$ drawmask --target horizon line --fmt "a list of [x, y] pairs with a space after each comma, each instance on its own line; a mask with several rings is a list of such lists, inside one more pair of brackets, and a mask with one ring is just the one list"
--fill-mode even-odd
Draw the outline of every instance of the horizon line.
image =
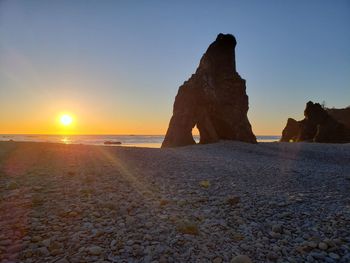
[[[86, 134], [68, 134], [50, 133], [8, 133], [0, 133], [0, 136], [7, 135], [49, 135], [68, 136], [82, 136], [80, 135], [94, 136], [98, 135], [99, 136], [108, 136], [112, 135], [117, 136], [165, 136], [166, 134], [124, 134], [94, 134], [90, 133]], [[265, 135], [267, 134], [258, 134], [254, 136], [281, 136], [280, 134], [276, 135], [272, 134]], [[193, 134], [193, 136], [200, 136], [200, 134]]]

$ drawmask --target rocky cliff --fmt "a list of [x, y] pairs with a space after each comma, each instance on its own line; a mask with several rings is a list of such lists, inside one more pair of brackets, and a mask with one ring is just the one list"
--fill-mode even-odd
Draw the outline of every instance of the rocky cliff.
[[330, 109], [327, 108], [326, 110], [328, 114], [339, 122], [344, 124], [346, 127], [350, 129], [350, 105], [349, 107], [341, 109], [332, 108]]
[[328, 110], [324, 109], [320, 104], [309, 101], [306, 105], [304, 113], [305, 118], [303, 120], [299, 121], [289, 118], [286, 126], [282, 132], [281, 142], [295, 142], [306, 141], [311, 142], [334, 143], [345, 143], [350, 142], [350, 129], [344, 123], [339, 121], [333, 117], [333, 114], [329, 114]]
[[252, 143], [256, 143], [256, 138], [252, 131], [251, 126], [247, 117], [248, 105], [248, 99], [245, 82], [236, 71], [235, 56], [235, 52], [236, 40], [233, 35], [227, 34], [219, 34], [216, 39], [209, 47], [201, 59], [198, 67], [196, 71], [179, 89], [173, 107], [173, 112], [165, 138], [161, 147], [174, 147], [195, 144], [192, 134], [192, 130], [196, 125], [200, 133], [200, 143], [204, 144], [216, 142], [220, 140], [237, 140]]

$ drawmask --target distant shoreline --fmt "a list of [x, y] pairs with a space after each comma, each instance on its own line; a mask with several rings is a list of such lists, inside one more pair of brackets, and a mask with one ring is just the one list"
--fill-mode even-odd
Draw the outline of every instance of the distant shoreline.
[[[164, 135], [61, 135], [21, 134], [0, 134], [0, 141], [32, 142], [47, 142], [54, 143], [73, 144], [96, 145], [105, 145], [105, 142], [120, 142], [120, 145], [109, 144], [109, 146], [124, 146], [139, 147], [160, 148], [161, 144], [164, 139]], [[257, 136], [258, 142], [268, 142], [279, 141], [280, 136], [268, 135], [270, 136]], [[199, 141], [199, 135], [195, 135], [193, 136], [197, 144]]]

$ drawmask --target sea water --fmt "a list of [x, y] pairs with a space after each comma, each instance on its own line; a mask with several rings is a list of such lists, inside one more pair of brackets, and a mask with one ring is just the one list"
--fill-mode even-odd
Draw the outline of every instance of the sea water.
[[[50, 135], [16, 134], [2, 134], [0, 137], [0, 141], [9, 141], [40, 142], [60, 143], [69, 144], [77, 144], [100, 145], [106, 145], [104, 144], [106, 141], [113, 142], [120, 142], [120, 145], [114, 145], [112, 144], [108, 146], [129, 146], [159, 148], [161, 144], [164, 139], [164, 135]], [[257, 136], [258, 142], [269, 142], [278, 141], [280, 138], [280, 136]], [[199, 142], [199, 135], [194, 135], [195, 142]]]

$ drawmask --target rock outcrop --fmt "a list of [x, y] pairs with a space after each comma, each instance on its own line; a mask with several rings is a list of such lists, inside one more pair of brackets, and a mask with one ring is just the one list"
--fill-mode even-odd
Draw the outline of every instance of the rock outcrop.
[[281, 141], [285, 142], [289, 142], [296, 141], [297, 137], [299, 133], [300, 127], [299, 122], [292, 118], [288, 118], [286, 126], [282, 132], [282, 134]]
[[339, 109], [333, 108], [328, 109], [328, 107], [326, 110], [328, 114], [339, 122], [343, 124], [348, 128], [350, 129], [350, 106], [346, 107], [348, 108]]
[[245, 82], [236, 71], [235, 56], [235, 52], [236, 40], [233, 35], [227, 34], [219, 34], [216, 39], [209, 47], [201, 59], [199, 66], [196, 71], [179, 89], [173, 107], [173, 112], [165, 138], [161, 147], [174, 147], [195, 144], [192, 134], [192, 130], [196, 124], [200, 134], [200, 144], [213, 143], [221, 140], [237, 140], [252, 143], [256, 143], [256, 138], [252, 131], [251, 126], [247, 117], [248, 105], [248, 99]]
[[304, 141], [311, 142], [334, 143], [345, 143], [350, 142], [350, 130], [344, 123], [340, 122], [331, 116], [320, 104], [309, 101], [306, 105], [304, 113], [305, 118], [303, 120], [299, 121], [289, 118], [287, 124], [282, 133], [281, 142], [299, 142]]

